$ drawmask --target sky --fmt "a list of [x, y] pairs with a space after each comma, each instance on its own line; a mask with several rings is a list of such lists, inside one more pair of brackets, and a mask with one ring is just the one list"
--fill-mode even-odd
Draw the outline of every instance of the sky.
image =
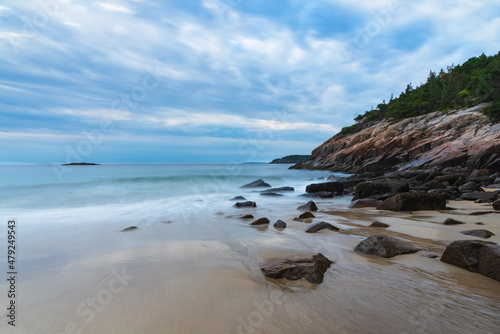
[[385, 0], [179, 0], [46, 0], [34, 1], [2, 0], [0, 8], [0, 164], [33, 163], [49, 164], [82, 161], [105, 163], [225, 163], [265, 161], [291, 154], [307, 154], [346, 126], [353, 124], [353, 118], [394, 95], [398, 96], [410, 82], [415, 86], [426, 80], [430, 70], [438, 71], [452, 64], [459, 64], [474, 56], [497, 54], [500, 50], [500, 3], [496, 0], [421, 1]]

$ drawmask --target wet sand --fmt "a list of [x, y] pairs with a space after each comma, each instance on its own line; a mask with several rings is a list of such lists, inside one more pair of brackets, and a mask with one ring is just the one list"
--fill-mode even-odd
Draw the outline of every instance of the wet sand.
[[[263, 207], [244, 209], [231, 208], [208, 217], [192, 218], [182, 222], [155, 222], [130, 232], [118, 232], [125, 227], [118, 221], [100, 225], [93, 223], [63, 228], [52, 226], [43, 229], [44, 238], [40, 238], [40, 227], [19, 230], [20, 249], [24, 255], [19, 264], [18, 326], [14, 329], [2, 321], [0, 333], [440, 333], [498, 333], [500, 326], [500, 282], [420, 255], [430, 253], [441, 255], [447, 244], [455, 240], [480, 239], [460, 234], [464, 229], [485, 228], [496, 234], [487, 241], [500, 242], [500, 212], [472, 216], [471, 212], [492, 211], [491, 206], [463, 201], [447, 203], [456, 210], [403, 213], [381, 212], [372, 208], [347, 209], [350, 198], [339, 201], [317, 201], [320, 210], [314, 219], [303, 222], [292, 221], [300, 213], [294, 209], [307, 200], [298, 198], [294, 206]], [[320, 252], [335, 262], [326, 273], [323, 284], [315, 285], [303, 280], [295, 281], [266, 279], [257, 266], [260, 261], [289, 255]], [[361, 240], [372, 234], [387, 234], [429, 249], [421, 252], [385, 259], [356, 253], [352, 250]], [[324, 231], [314, 234], [303, 233], [310, 221], [327, 221], [341, 228], [340, 232]], [[271, 225], [266, 228], [255, 228], [237, 217], [247, 213], [271, 219]], [[465, 225], [446, 226], [441, 223], [449, 216], [464, 221]], [[280, 232], [271, 226], [278, 218], [286, 221], [289, 227]], [[388, 223], [390, 228], [368, 228], [373, 219]], [[6, 305], [7, 297], [2, 293], [0, 303]], [[6, 284], [2, 281], [0, 289], [5, 292]], [[482, 221], [484, 226], [474, 225]]]

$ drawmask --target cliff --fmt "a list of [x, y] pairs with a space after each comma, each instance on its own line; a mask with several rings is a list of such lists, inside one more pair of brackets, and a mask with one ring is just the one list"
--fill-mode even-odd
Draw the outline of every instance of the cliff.
[[386, 119], [374, 124], [367, 123], [358, 127], [359, 131], [350, 135], [337, 134], [312, 151], [312, 157], [293, 166], [290, 168], [323, 169], [353, 173], [374, 172], [382, 172], [399, 169], [407, 169], [416, 168], [420, 169], [453, 167], [458, 170], [468, 170], [485, 168], [492, 172], [500, 171], [500, 123], [495, 124], [486, 116], [479, 112], [492, 103], [483, 103], [471, 108], [444, 112], [435, 112], [420, 116], [406, 119], [393, 124]]

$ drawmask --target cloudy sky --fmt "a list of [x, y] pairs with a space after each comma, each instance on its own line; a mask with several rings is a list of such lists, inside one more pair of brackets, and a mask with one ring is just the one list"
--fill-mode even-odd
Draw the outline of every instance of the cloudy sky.
[[429, 71], [463, 62], [472, 56], [496, 54], [500, 49], [500, 2], [486, 0], [422, 1], [302, 0], [51, 0], [32, 1], [3, 0], [0, 6], [0, 163], [44, 163], [86, 161], [109, 163], [171, 163], [264, 161], [290, 154], [306, 154], [345, 126], [352, 124], [354, 116], [401, 92], [410, 81], [414, 86], [426, 80]]

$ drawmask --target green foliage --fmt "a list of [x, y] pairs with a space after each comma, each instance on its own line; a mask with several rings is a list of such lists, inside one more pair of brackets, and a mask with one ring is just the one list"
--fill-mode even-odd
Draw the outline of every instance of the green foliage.
[[442, 68], [438, 75], [431, 70], [426, 82], [415, 88], [410, 83], [397, 99], [392, 97], [388, 103], [383, 102], [373, 109], [355, 118], [356, 123], [364, 120], [375, 121], [390, 118], [396, 121], [425, 114], [439, 110], [445, 111], [469, 106], [475, 103], [494, 101], [493, 105], [484, 112], [494, 120], [500, 120], [499, 112], [500, 100], [500, 52], [493, 56], [486, 56], [484, 53], [478, 57], [471, 58], [461, 65], [447, 67], [445, 72]]

